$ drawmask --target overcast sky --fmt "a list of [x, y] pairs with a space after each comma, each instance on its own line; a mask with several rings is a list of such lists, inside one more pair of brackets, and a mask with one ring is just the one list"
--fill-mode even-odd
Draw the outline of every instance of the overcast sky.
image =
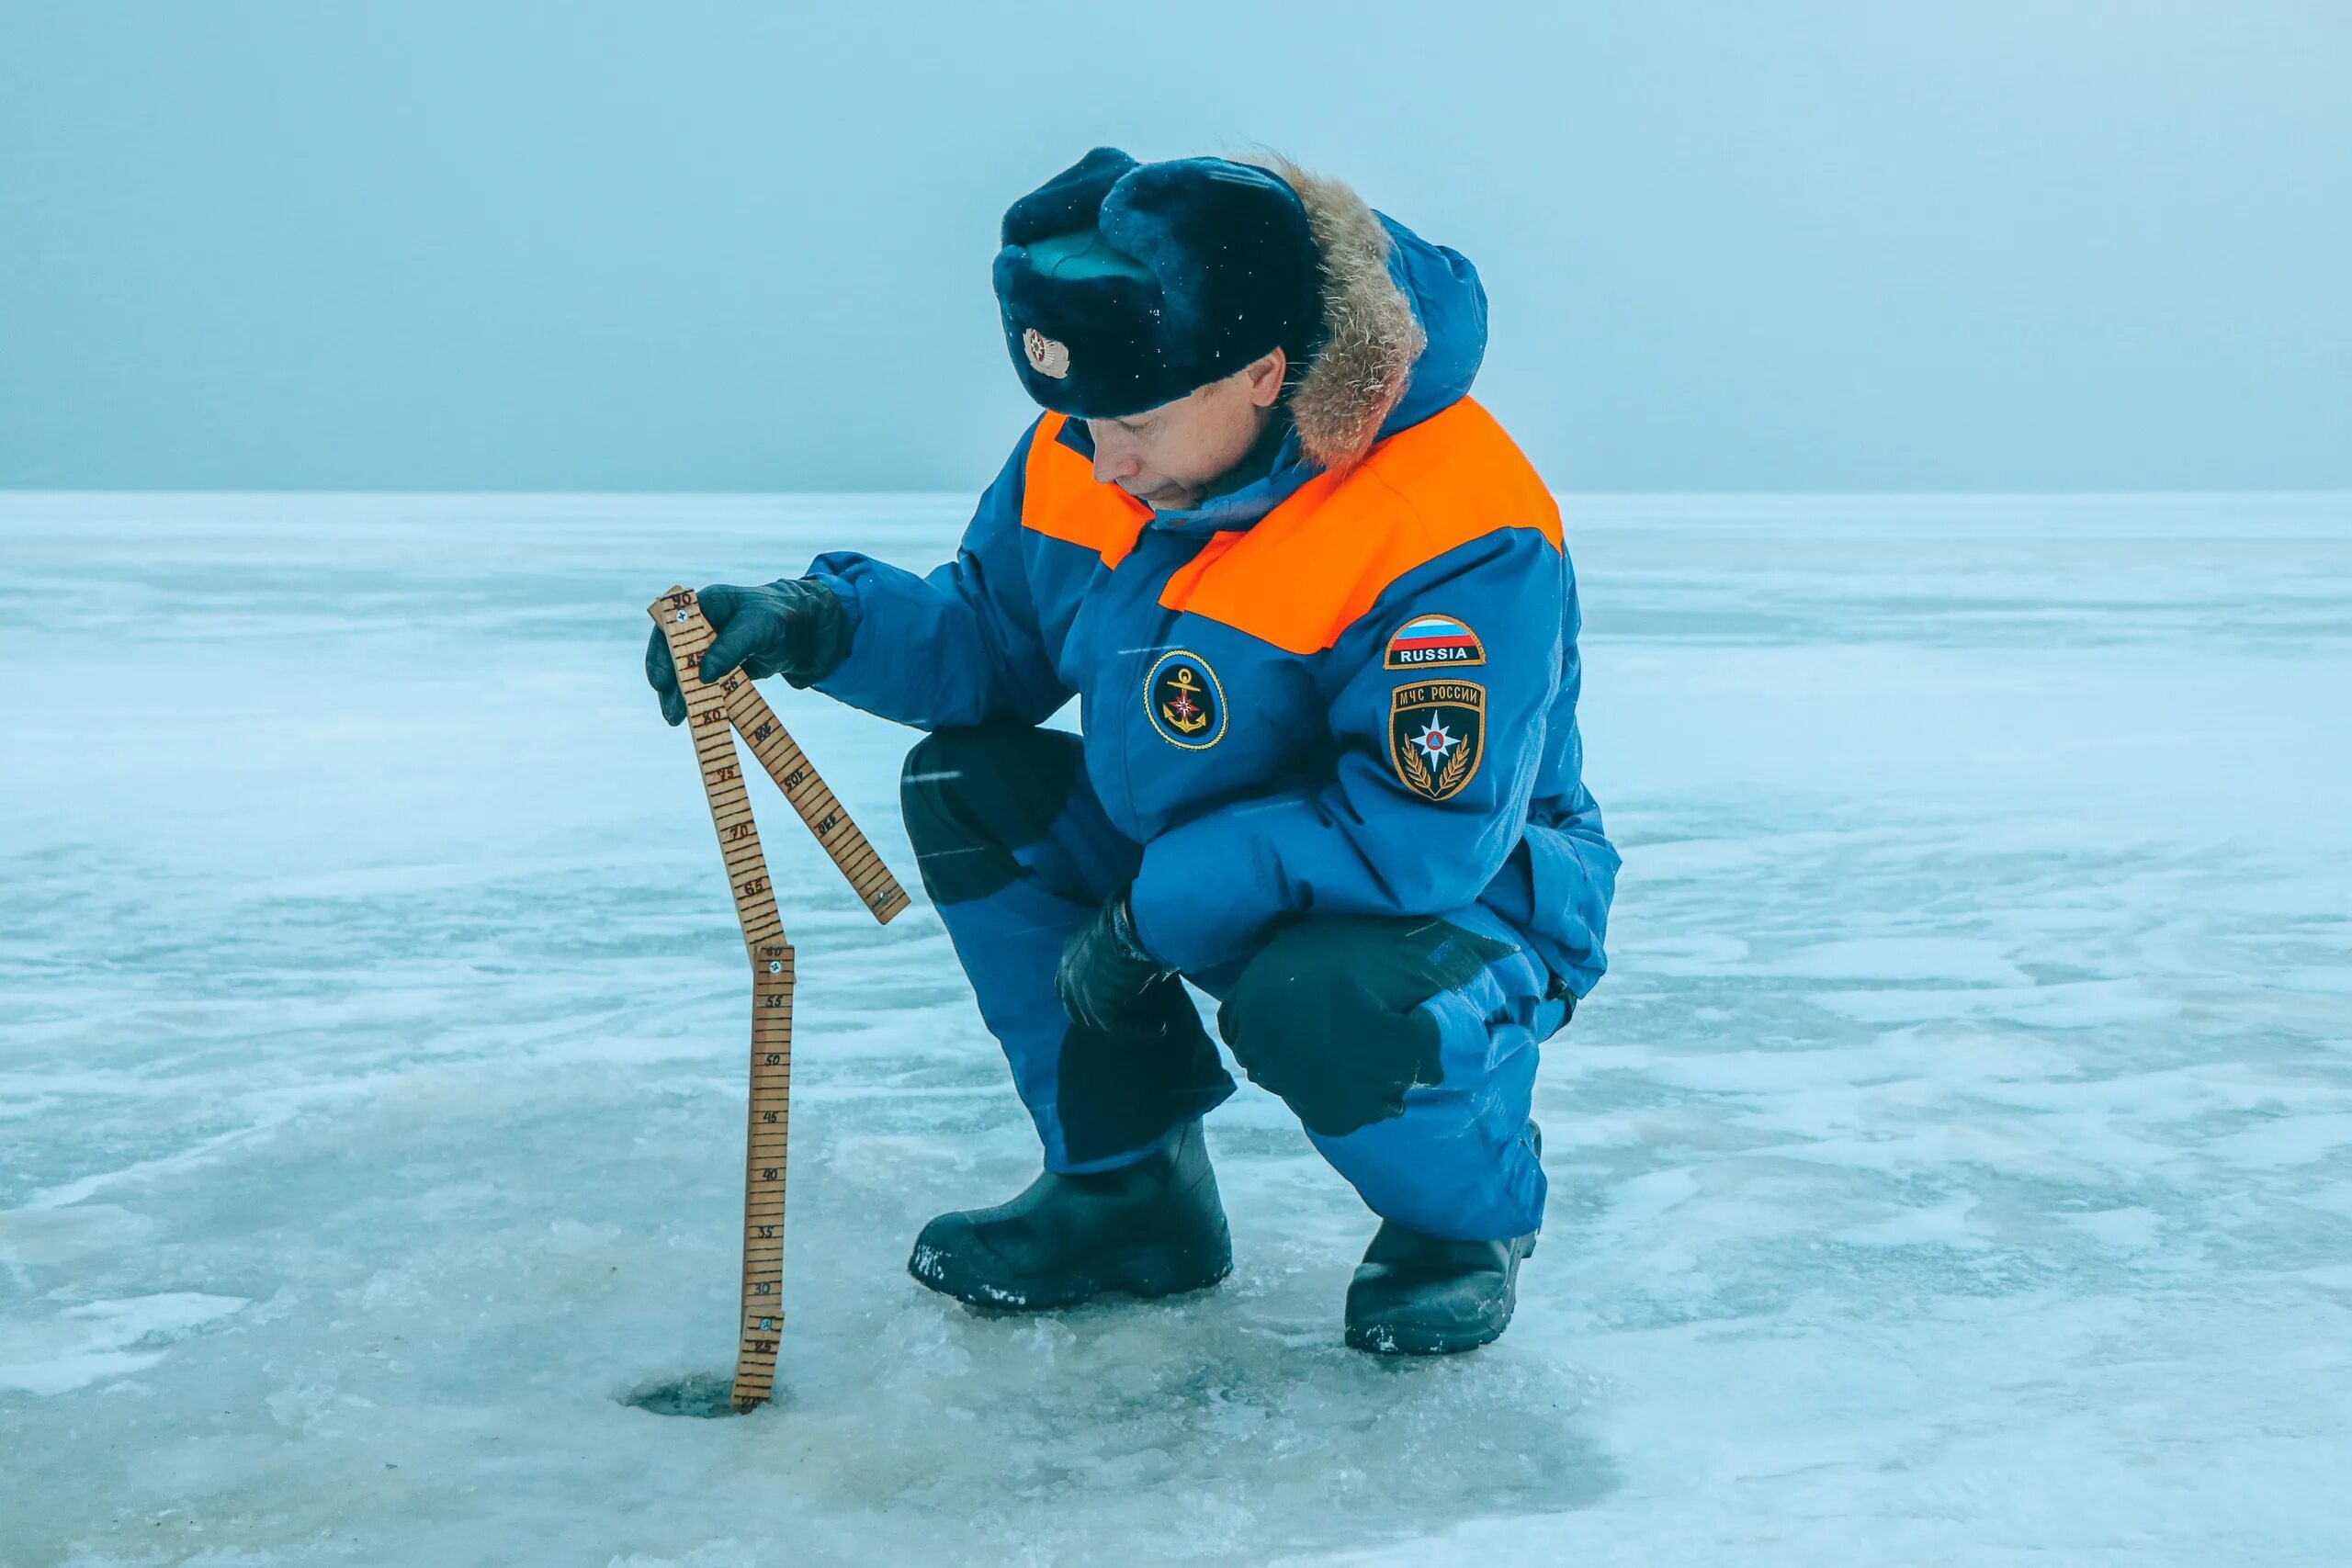
[[2352, 487], [2352, 2], [1938, 0], [1510, 5], [1091, 4], [139, 4], [9, 0], [0, 6], [0, 487], [692, 490], [971, 489], [986, 481], [1029, 414], [1001, 344], [988, 277], [1002, 208], [1097, 142], [1153, 158], [1271, 146], [1353, 182], [1366, 198], [1481, 266], [1496, 333], [1479, 390], [1560, 489], [2094, 489]]

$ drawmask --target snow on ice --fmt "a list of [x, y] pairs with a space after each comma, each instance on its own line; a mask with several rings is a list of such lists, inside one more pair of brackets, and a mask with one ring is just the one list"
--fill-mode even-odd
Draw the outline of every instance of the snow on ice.
[[[1210, 1123], [1238, 1251], [1235, 1279], [1204, 1298], [1028, 1318], [975, 1316], [907, 1279], [906, 1247], [931, 1213], [1010, 1196], [1035, 1170], [1035, 1143], [929, 909], [876, 931], [772, 793], [755, 796], [802, 971], [781, 1398], [745, 1419], [673, 1418], [730, 1367], [748, 986], [685, 738], [660, 723], [639, 671], [649, 599], [673, 581], [765, 581], [849, 542], [919, 564], [948, 549], [964, 508], [943, 499], [14, 498], [0, 507], [0, 1562], [31, 1565], [548, 1562], [721, 1568], [846, 1563], [2273, 1563], [2352, 1561], [2339, 1479], [2352, 1458], [2352, 498], [1570, 500], [1587, 613], [1589, 774], [1627, 856], [1608, 981], [1547, 1056], [1538, 1094], [1554, 1201], [1510, 1334], [1471, 1359], [1385, 1365], [1340, 1346], [1340, 1296], [1374, 1223], [1273, 1100], [1248, 1089]], [[905, 731], [781, 689], [778, 707], [888, 858], [913, 883], [894, 796]]]

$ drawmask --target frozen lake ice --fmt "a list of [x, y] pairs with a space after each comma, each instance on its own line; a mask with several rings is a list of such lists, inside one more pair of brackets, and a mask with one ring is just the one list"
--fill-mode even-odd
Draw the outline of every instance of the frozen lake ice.
[[[1607, 981], [1546, 1055], [1537, 1094], [1554, 1199], [1511, 1333], [1473, 1358], [1389, 1365], [1340, 1346], [1340, 1296], [1374, 1222], [1272, 1099], [1247, 1087], [1209, 1125], [1238, 1245], [1235, 1278], [1204, 1297], [1026, 1319], [978, 1316], [912, 1284], [904, 1253], [930, 1213], [1010, 1196], [1035, 1171], [1035, 1142], [928, 907], [878, 931], [764, 784], [754, 791], [802, 974], [780, 1401], [745, 1419], [681, 1420], [631, 1406], [631, 1393], [730, 1367], [748, 986], [686, 739], [661, 725], [639, 670], [649, 599], [673, 581], [765, 581], [844, 544], [922, 566], [946, 553], [967, 507], [951, 498], [0, 498], [0, 1563], [24, 1565], [548, 1562], [708, 1568], [829, 1564], [2322, 1563], [2352, 1559], [2352, 497], [1568, 499], [1587, 611], [1589, 775], [1626, 856]], [[910, 733], [778, 685], [771, 699], [913, 892], [894, 779]]]

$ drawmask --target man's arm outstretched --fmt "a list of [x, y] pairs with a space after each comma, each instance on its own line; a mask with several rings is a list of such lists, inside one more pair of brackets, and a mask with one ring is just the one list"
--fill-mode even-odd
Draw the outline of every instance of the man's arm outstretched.
[[[754, 587], [712, 586], [700, 594], [718, 636], [705, 661], [705, 675], [713, 680], [740, 665], [758, 679], [774, 673], [876, 715], [929, 730], [1001, 719], [1032, 725], [1053, 714], [1072, 694], [1053, 668], [1030, 593], [1020, 538], [1024, 466], [1034, 424], [980, 500], [954, 559], [922, 576], [851, 550], [819, 556], [803, 577]], [[672, 724], [684, 717], [665, 652], [649, 648], [648, 675]]]

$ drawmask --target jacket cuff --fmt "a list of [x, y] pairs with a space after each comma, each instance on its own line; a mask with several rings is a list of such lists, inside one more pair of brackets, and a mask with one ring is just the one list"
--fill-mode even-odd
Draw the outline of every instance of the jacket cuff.
[[854, 629], [842, 594], [832, 583], [812, 577], [780, 581], [775, 587], [793, 591], [806, 615], [790, 639], [791, 661], [783, 671], [786, 681], [796, 688], [805, 688], [832, 673], [847, 659]]
[[1123, 891], [1111, 904], [1109, 917], [1110, 938], [1120, 956], [1136, 965], [1148, 965], [1162, 977], [1178, 972], [1160, 962], [1141, 940], [1135, 924], [1130, 895]]
[[1227, 868], [1235, 874], [1229, 882], [1213, 891], [1201, 886], [1197, 867], [1203, 863], [1197, 852], [1188, 852], [1187, 842], [1207, 818], [1172, 830], [1146, 847], [1138, 872], [1126, 895], [1131, 923], [1139, 945], [1167, 970], [1197, 976], [1249, 951], [1258, 932], [1275, 911], [1258, 908], [1256, 867], [1249, 865]]
[[842, 670], [854, 655], [857, 632], [864, 621], [864, 607], [855, 581], [825, 569], [820, 560], [797, 581], [828, 592], [834, 606], [817, 644], [820, 653], [817, 672], [797, 675], [786, 671], [785, 678], [795, 688], [826, 690], [825, 682]]

